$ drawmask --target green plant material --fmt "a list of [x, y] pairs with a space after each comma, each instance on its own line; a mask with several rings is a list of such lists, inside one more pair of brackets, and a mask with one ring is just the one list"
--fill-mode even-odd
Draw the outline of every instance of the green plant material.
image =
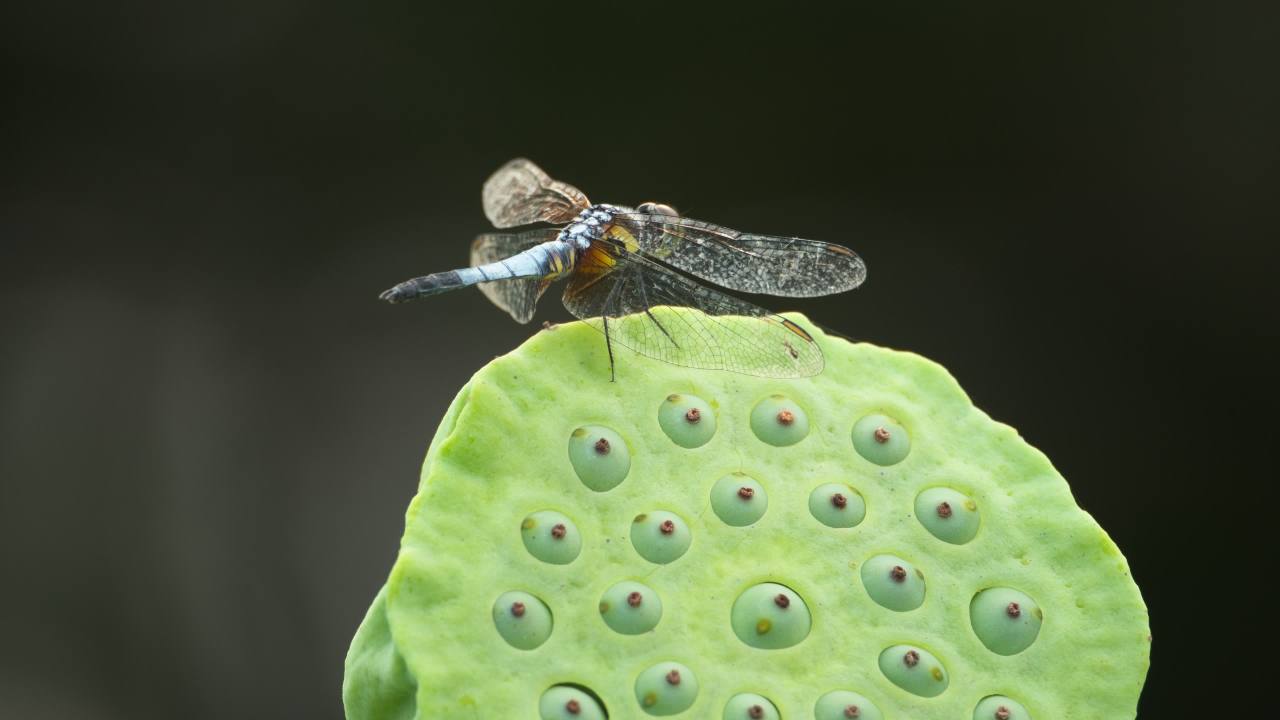
[[871, 414], [860, 419], [853, 427], [851, 434], [854, 447], [863, 458], [877, 465], [886, 466], [897, 464], [906, 458], [911, 448], [910, 434], [897, 420], [881, 414]]
[[635, 682], [635, 698], [641, 709], [648, 714], [656, 716], [666, 716], [680, 713], [692, 706], [698, 695], [699, 687], [697, 679], [693, 672], [686, 666], [677, 662], [668, 661], [656, 664], [641, 672]]
[[828, 693], [822, 696], [815, 705], [814, 714], [815, 720], [883, 720], [883, 715], [874, 703], [862, 695], [851, 691], [837, 690]]
[[969, 542], [977, 534], [980, 523], [980, 514], [976, 502], [959, 492], [945, 487], [936, 487], [924, 490], [917, 497], [915, 505], [916, 516], [925, 528], [937, 538], [946, 542], [959, 545]]
[[809, 434], [809, 424], [807, 414], [797, 403], [780, 394], [773, 394], [759, 401], [752, 410], [750, 418], [751, 428], [760, 440], [773, 446], [782, 447], [793, 445], [804, 439]]
[[581, 536], [575, 524], [565, 515], [555, 511], [545, 510], [530, 514], [521, 522], [521, 534], [526, 548], [530, 554], [542, 561], [554, 564], [566, 564], [572, 562], [580, 553], [582, 541]]
[[553, 627], [553, 620], [551, 612], [544, 602], [532, 594], [519, 591], [510, 591], [502, 594], [495, 600], [492, 609], [493, 621], [499, 635], [513, 647], [523, 650], [531, 650], [541, 645], [550, 637]]
[[[578, 323], [547, 329], [477, 373], [454, 401], [431, 444], [394, 568], [352, 642], [343, 686], [349, 720], [537, 717], [550, 690], [559, 686], [582, 693], [614, 720], [650, 717], [636, 691], [660, 663], [679, 662], [684, 693], [699, 684], [679, 718], [720, 718], [733, 694], [750, 692], [768, 699], [783, 719], [828, 718], [827, 698], [843, 714], [836, 691], [854, 693], [862, 718], [937, 720], [972, 717], [983, 697], [1007, 695], [1035, 718], [1133, 718], [1149, 658], [1147, 613], [1123, 556], [1088, 514], [1077, 507], [1065, 482], [1040, 452], [975, 408], [944, 369], [917, 356], [814, 334], [826, 357], [825, 371], [813, 378], [782, 380], [680, 368], [621, 351], [613, 383], [601, 334]], [[773, 649], [748, 645], [735, 630], [734, 606], [747, 590], [767, 583], [783, 586], [804, 602], [810, 627], [796, 643]], [[872, 599], [861, 577], [864, 562], [882, 554], [908, 560], [928, 581], [922, 604], [898, 612]], [[1032, 642], [1011, 656], [987, 629], [986, 594], [993, 587], [1017, 590], [1044, 616]], [[496, 597], [515, 589], [540, 599], [555, 618], [546, 641], [529, 651], [508, 643], [492, 617]], [[662, 600], [661, 622], [637, 636], [616, 632], [600, 614], [599, 605], [610, 589], [625, 581], [640, 582]], [[973, 501], [982, 513], [977, 534], [957, 545], [916, 516], [922, 492], [946, 487]], [[547, 509], [571, 519], [582, 542], [578, 555], [565, 565], [544, 561], [525, 548], [522, 520]], [[712, 409], [718, 428], [703, 445], [687, 449], [661, 428], [658, 409], [672, 395], [701, 398]], [[731, 526], [713, 509], [712, 488], [737, 471], [768, 489], [768, 510], [750, 525]], [[855, 425], [872, 414], [891, 418], [910, 433], [910, 452], [893, 464], [871, 463], [851, 440]], [[804, 413], [807, 433], [790, 445], [765, 441], [752, 416], [773, 395]], [[663, 548], [660, 523], [632, 521], [663, 512], [678, 518], [688, 543], [665, 563], [645, 558], [633, 528]], [[813, 491], [830, 483], [847, 492], [844, 520], [822, 519], [832, 495]], [[908, 646], [921, 654], [914, 674], [903, 662]], [[599, 456], [594, 444], [608, 438], [611, 455]], [[992, 605], [1008, 617], [1008, 601]]]
[[870, 597], [880, 605], [891, 610], [902, 612], [913, 610], [919, 607], [924, 601], [926, 593], [926, 583], [922, 571], [911, 563], [895, 555], [884, 554], [872, 557], [863, 563], [860, 574], [863, 583]]
[[716, 429], [716, 420], [712, 406], [701, 398], [691, 395], [672, 394], [665, 399], [659, 409], [659, 425], [672, 441], [684, 448], [695, 448], [704, 445], [714, 436]]
[[710, 497], [712, 509], [721, 520], [728, 525], [736, 527], [748, 526], [758, 521], [766, 512], [768, 505], [768, 498], [764, 488], [760, 483], [744, 473], [736, 471], [719, 479], [712, 488]]
[[984, 590], [973, 597], [970, 607], [970, 615], [973, 631], [988, 649], [1001, 655], [1012, 655], [1023, 652], [1037, 640], [1044, 618], [1044, 613], [1038, 604], [1027, 594], [1013, 588], [995, 587]]
[[576, 687], [559, 685], [551, 687], [544, 693], [539, 702], [539, 713], [541, 720], [604, 720], [607, 716], [604, 710], [593, 696]]
[[808, 507], [813, 517], [823, 524], [833, 528], [853, 528], [863, 521], [866, 513], [866, 504], [862, 495], [852, 486], [839, 483], [826, 483], [813, 489], [809, 496]]
[[791, 647], [799, 643], [807, 637], [812, 627], [812, 617], [805, 601], [792, 589], [777, 583], [762, 583], [746, 589], [734, 602], [731, 613], [731, 624], [735, 634], [744, 644], [756, 648], [771, 650]]
[[975, 708], [973, 715], [973, 720], [1031, 720], [1031, 716], [1025, 708], [1016, 701], [1004, 696], [994, 695], [982, 699]]
[[753, 693], [740, 693], [730, 698], [726, 704], [722, 719], [727, 720], [779, 720], [780, 716], [776, 708], [771, 701], [764, 697]]
[[622, 581], [609, 588], [602, 596], [598, 605], [601, 616], [605, 623], [616, 632], [627, 635], [636, 635], [650, 631], [658, 625], [662, 615], [662, 603], [659, 595], [650, 587], [636, 581]]

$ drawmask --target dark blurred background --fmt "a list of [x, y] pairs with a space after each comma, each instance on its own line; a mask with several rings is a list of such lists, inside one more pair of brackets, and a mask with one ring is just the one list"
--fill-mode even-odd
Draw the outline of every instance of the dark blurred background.
[[[809, 301], [772, 301], [853, 337], [918, 352], [946, 365], [981, 407], [1047, 453], [1128, 557], [1151, 610], [1154, 661], [1140, 710], [1145, 718], [1180, 717], [1209, 696], [1220, 711], [1244, 700], [1212, 673], [1247, 674], [1254, 663], [1231, 664], [1238, 621], [1266, 611], [1232, 589], [1251, 566], [1242, 528], [1269, 521], [1269, 495], [1228, 494], [1272, 475], [1260, 466], [1275, 425], [1252, 423], [1275, 335], [1277, 104], [1274, 24], [1208, 4], [1114, 3], [1056, 9], [1037, 3], [894, 4], [830, 16], [793, 6], [579, 9], [470, 3], [444, 10], [409, 2], [332, 8], [295, 0], [194, 5], [42, 3], [0, 9], [6, 105], [0, 117], [0, 324], [0, 716], [8, 718], [339, 718], [343, 653], [391, 565], [427, 442], [453, 394], [478, 367], [529, 335], [472, 289], [403, 308], [379, 304], [377, 292], [406, 277], [465, 264], [469, 239], [487, 227], [478, 202], [481, 181], [504, 160], [524, 154], [601, 202], [667, 201], [692, 216], [746, 229], [842, 241], [867, 258], [870, 281], [855, 293]], [[537, 319], [567, 319], [552, 294]]]

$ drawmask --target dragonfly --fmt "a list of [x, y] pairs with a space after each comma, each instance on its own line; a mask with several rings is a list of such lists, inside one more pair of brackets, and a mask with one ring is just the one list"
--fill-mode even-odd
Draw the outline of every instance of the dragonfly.
[[856, 253], [841, 245], [799, 238], [747, 233], [682, 216], [669, 205], [649, 201], [634, 207], [591, 203], [581, 190], [551, 177], [531, 161], [519, 157], [498, 168], [481, 189], [484, 212], [495, 228], [506, 229], [546, 222], [555, 226], [479, 235], [471, 246], [469, 267], [425, 275], [398, 284], [379, 295], [383, 301], [401, 303], [474, 285], [518, 322], [528, 324], [542, 295], [554, 281], [568, 279], [561, 300], [571, 314], [604, 334], [612, 378], [616, 378], [614, 344], [677, 366], [728, 371], [760, 377], [797, 378], [819, 374], [825, 361], [812, 335], [796, 322], [704, 283], [737, 292], [787, 297], [813, 297], [853, 290], [866, 279], [866, 265]]

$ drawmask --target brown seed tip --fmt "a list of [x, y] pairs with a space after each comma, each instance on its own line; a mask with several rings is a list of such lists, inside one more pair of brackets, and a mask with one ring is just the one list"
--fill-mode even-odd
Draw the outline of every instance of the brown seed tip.
[[783, 593], [780, 593], [775, 596], [774, 601], [777, 606], [782, 609], [787, 609], [789, 606], [791, 601], [787, 595]]
[[762, 706], [758, 705], [752, 705], [747, 712], [748, 718], [757, 719], [764, 717], [764, 710]]
[[637, 591], [630, 592], [627, 597], [627, 601], [628, 605], [634, 608], [640, 606], [642, 602], [642, 594]]
[[566, 525], [559, 523], [554, 525], [551, 531], [552, 537], [557, 540], [562, 539], [565, 537], [567, 530]]
[[521, 617], [525, 614], [526, 608], [525, 604], [517, 601], [512, 604], [510, 608], [511, 614], [517, 618]]
[[1021, 609], [1019, 603], [1015, 602], [1011, 602], [1006, 606], [1006, 611], [1009, 617], [1014, 618], [1020, 617], [1021, 613]]
[[678, 670], [673, 669], [668, 673], [666, 674], [665, 678], [668, 684], [675, 686], [680, 684], [681, 680], [680, 674]]
[[899, 565], [896, 565], [891, 568], [890, 577], [896, 582], [904, 582], [907, 575], [906, 569]]
[[908, 650], [904, 655], [903, 660], [904, 664], [909, 667], [915, 667], [919, 661], [919, 654], [914, 650]]
[[994, 714], [995, 720], [1008, 720], [1011, 716], [1011, 712], [1006, 706], [998, 706]]
[[850, 704], [844, 708], [844, 717], [849, 718], [857, 718], [861, 715], [859, 706]]
[[602, 437], [598, 439], [594, 446], [595, 451], [600, 455], [604, 455], [609, 453], [611, 449], [611, 445], [607, 439]]
[[701, 418], [701, 413], [699, 409], [695, 407], [696, 408], [690, 408], [685, 414], [686, 421], [691, 424], [695, 424], [699, 422]]
[[738, 489], [737, 493], [740, 498], [744, 500], [749, 500], [753, 497], [754, 493], [753, 489], [747, 486], [743, 486]]
[[581, 707], [579, 703], [576, 699], [571, 699], [566, 702], [565, 708], [568, 713], [574, 715], [580, 714]]
[[660, 525], [659, 529], [662, 534], [667, 535], [674, 533], [675, 529], [675, 523], [669, 519], [663, 521]]
[[890, 438], [890, 431], [884, 427], [878, 427], [873, 434], [875, 441], [882, 444], [887, 442]]
[[842, 493], [834, 493], [831, 497], [831, 502], [833, 506], [839, 509], [845, 508], [847, 504], [847, 499]]
[[951, 505], [947, 502], [943, 501], [937, 507], [936, 512], [939, 517], [945, 519], [949, 518], [954, 514]]
[[785, 409], [778, 412], [777, 417], [777, 422], [782, 425], [787, 426], [791, 425], [795, 419], [794, 412]]

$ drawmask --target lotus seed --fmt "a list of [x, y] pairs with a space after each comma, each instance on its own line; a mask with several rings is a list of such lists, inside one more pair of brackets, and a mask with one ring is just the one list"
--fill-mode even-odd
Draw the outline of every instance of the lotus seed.
[[973, 715], [973, 720], [1030, 720], [1031, 716], [1023, 705], [1007, 696], [993, 695], [982, 699], [975, 708]]
[[509, 644], [518, 649], [531, 650], [543, 644], [550, 636], [553, 625], [552, 614], [546, 605], [538, 598], [528, 593], [519, 591], [510, 591], [499, 596], [493, 606], [492, 614], [494, 623], [501, 637]]
[[877, 706], [865, 696], [851, 691], [838, 690], [824, 694], [817, 702], [814, 713], [815, 720], [883, 720], [883, 715]]
[[665, 564], [680, 558], [688, 549], [692, 540], [690, 531], [682, 519], [673, 513], [665, 511], [654, 511], [636, 516], [632, 524], [630, 534], [632, 545], [641, 556], [652, 563]]
[[556, 511], [546, 510], [532, 513], [521, 522], [521, 534], [524, 545], [530, 554], [541, 561], [559, 565], [568, 564], [577, 558], [581, 550], [582, 540], [575, 524], [565, 515]]
[[798, 405], [781, 395], [772, 395], [760, 401], [752, 410], [750, 422], [753, 431], [760, 440], [770, 445], [781, 447], [792, 445], [803, 439], [808, 433], [808, 423], [806, 414]]
[[970, 604], [970, 618], [974, 632], [988, 649], [1000, 655], [1012, 655], [1022, 652], [1034, 642], [1041, 628], [1043, 614], [1037, 603], [1022, 591], [1005, 587], [993, 587], [982, 591], [975, 595]]
[[890, 681], [907, 692], [924, 697], [934, 697], [946, 690], [949, 682], [948, 676], [940, 661], [931, 653], [921, 648], [905, 645], [896, 645], [885, 649], [879, 656], [879, 665], [882, 672]]
[[863, 584], [872, 600], [884, 607], [894, 611], [903, 612], [916, 609], [923, 603], [926, 589], [923, 573], [909, 562], [896, 555], [876, 555], [863, 563], [860, 574]]
[[944, 487], [936, 487], [925, 490], [918, 495], [915, 502], [915, 515], [920, 522], [932, 535], [945, 542], [953, 544], [964, 544], [972, 540], [978, 531], [980, 523], [980, 517], [977, 504], [969, 497], [953, 489]]
[[716, 432], [716, 418], [710, 405], [702, 399], [692, 395], [673, 394], [668, 396], [659, 408], [658, 417], [659, 424], [663, 431], [673, 442], [681, 447], [690, 449], [699, 447], [709, 442]]
[[810, 611], [802, 598], [788, 587], [775, 583], [761, 583], [745, 590], [734, 602], [731, 613], [731, 625], [736, 635], [747, 645], [763, 649], [779, 649], [793, 646], [805, 639], [809, 633], [811, 625]]
[[877, 465], [888, 466], [902, 461], [910, 451], [910, 438], [906, 429], [895, 420], [884, 415], [874, 414], [862, 417], [852, 428], [852, 438], [855, 449], [863, 458]]
[[695, 701], [698, 691], [698, 683], [692, 671], [678, 662], [665, 662], [652, 666], [639, 674], [635, 683], [635, 695], [642, 709], [650, 715], [659, 716], [673, 715], [687, 710]]
[[738, 527], [750, 525], [758, 521], [764, 514], [768, 506], [768, 497], [763, 487], [754, 479], [740, 472], [735, 472], [720, 478], [713, 486], [711, 492], [711, 506], [716, 515], [727, 525]]
[[832, 528], [851, 528], [861, 523], [865, 516], [866, 510], [865, 502], [860, 493], [850, 486], [838, 483], [827, 483], [817, 487], [811, 492], [808, 503], [811, 514], [820, 522]]
[[613, 430], [600, 426], [591, 425], [578, 428], [571, 435], [568, 447], [570, 461], [581, 482], [590, 489], [599, 492], [609, 491], [624, 480], [630, 469], [630, 455], [621, 437]]
[[605, 720], [608, 716], [595, 697], [590, 693], [572, 685], [556, 685], [544, 692], [539, 702], [539, 711], [541, 720]]
[[740, 693], [731, 697], [726, 704], [723, 714], [723, 720], [779, 720], [780, 716], [776, 707], [771, 701], [760, 695], [752, 693]]
[[636, 635], [648, 632], [654, 629], [660, 621], [663, 610], [662, 603], [656, 591], [641, 583], [633, 581], [622, 581], [614, 585], [604, 592], [599, 603], [599, 607], [602, 619], [613, 631], [627, 635]]

